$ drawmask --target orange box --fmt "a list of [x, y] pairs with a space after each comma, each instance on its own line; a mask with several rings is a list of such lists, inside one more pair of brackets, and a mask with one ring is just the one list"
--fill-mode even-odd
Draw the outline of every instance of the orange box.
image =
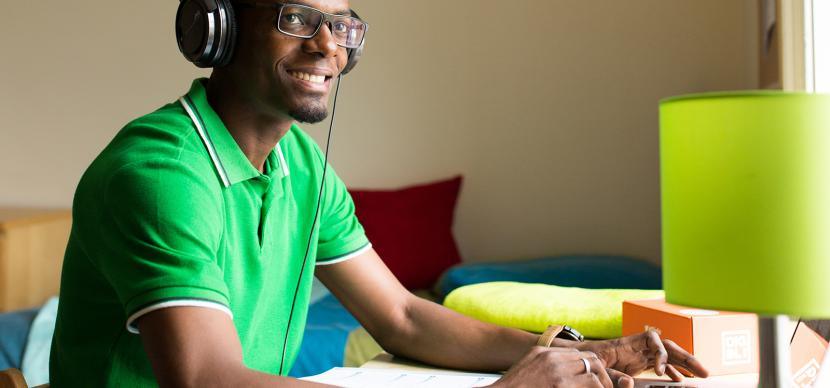
[[657, 299], [626, 301], [623, 304], [623, 335], [629, 335], [643, 332], [647, 326], [659, 329], [663, 337], [671, 340], [698, 358], [709, 371], [712, 376], [743, 373], [757, 373], [759, 368], [758, 345], [758, 323], [756, 314], [704, 310], [669, 304], [661, 297]]
[[828, 342], [804, 323], [800, 323], [797, 327], [791, 343], [791, 362], [793, 386], [798, 388], [807, 387], [812, 387], [816, 379], [821, 368], [823, 358], [828, 346]]

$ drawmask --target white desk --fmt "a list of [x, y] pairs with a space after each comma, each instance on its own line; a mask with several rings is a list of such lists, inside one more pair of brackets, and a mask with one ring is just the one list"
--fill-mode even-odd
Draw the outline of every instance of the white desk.
[[[758, 374], [747, 374], [711, 377], [706, 379], [692, 378], [687, 378], [681, 383], [673, 383], [668, 378], [656, 376], [653, 372], [647, 372], [636, 377], [635, 388], [644, 388], [653, 383], [657, 387], [690, 387], [713, 388], [756, 388], [758, 383]], [[393, 355], [386, 353], [382, 353], [362, 366], [362, 368], [383, 369], [392, 369], [426, 373], [434, 373], [439, 372], [443, 374], [464, 373], [462, 372], [431, 367], [415, 362], [394, 357]]]

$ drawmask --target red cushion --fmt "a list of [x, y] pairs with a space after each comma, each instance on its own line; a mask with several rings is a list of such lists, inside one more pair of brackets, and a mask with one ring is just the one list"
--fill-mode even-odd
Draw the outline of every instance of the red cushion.
[[451, 229], [454, 217], [454, 211], [462, 180], [461, 175], [448, 180], [408, 187], [396, 190], [366, 190], [354, 189], [350, 190], [356, 209], [356, 214], [374, 248], [392, 272], [404, 286], [411, 289], [431, 287], [443, 271], [449, 267], [460, 262], [460, 255]]

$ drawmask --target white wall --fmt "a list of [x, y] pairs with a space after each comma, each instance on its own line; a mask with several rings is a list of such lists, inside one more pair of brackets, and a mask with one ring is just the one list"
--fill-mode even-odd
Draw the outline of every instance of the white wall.
[[[365, 54], [357, 69], [343, 80], [331, 162], [349, 185], [374, 188], [399, 186], [463, 173], [466, 178], [457, 215], [456, 233], [466, 260], [499, 260], [562, 253], [617, 253], [659, 261], [659, 211], [657, 102], [662, 97], [696, 91], [751, 88], [757, 84], [756, 31], [757, 11], [752, 0], [643, 0], [631, 1], [521, 0], [509, 2], [491, 0], [409, 1], [354, 0], [353, 4], [371, 25]], [[187, 64], [177, 52], [172, 29], [176, 0], [97, 2], [28, 1], [5, 4], [0, 23], [0, 171], [0, 204], [69, 206], [75, 185], [85, 167], [125, 122], [185, 93], [192, 78], [205, 73]], [[308, 128], [317, 139], [324, 139], [325, 125]]]

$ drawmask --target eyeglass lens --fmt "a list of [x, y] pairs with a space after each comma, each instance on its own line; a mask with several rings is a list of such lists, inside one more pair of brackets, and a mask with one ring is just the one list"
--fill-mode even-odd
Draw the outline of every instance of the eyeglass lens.
[[278, 26], [279, 31], [291, 35], [303, 38], [310, 38], [315, 35], [324, 20], [328, 19], [334, 40], [339, 45], [349, 48], [356, 48], [361, 44], [366, 28], [366, 24], [359, 19], [350, 16], [340, 15], [327, 15], [316, 9], [304, 6], [288, 4], [281, 8], [278, 20]]

